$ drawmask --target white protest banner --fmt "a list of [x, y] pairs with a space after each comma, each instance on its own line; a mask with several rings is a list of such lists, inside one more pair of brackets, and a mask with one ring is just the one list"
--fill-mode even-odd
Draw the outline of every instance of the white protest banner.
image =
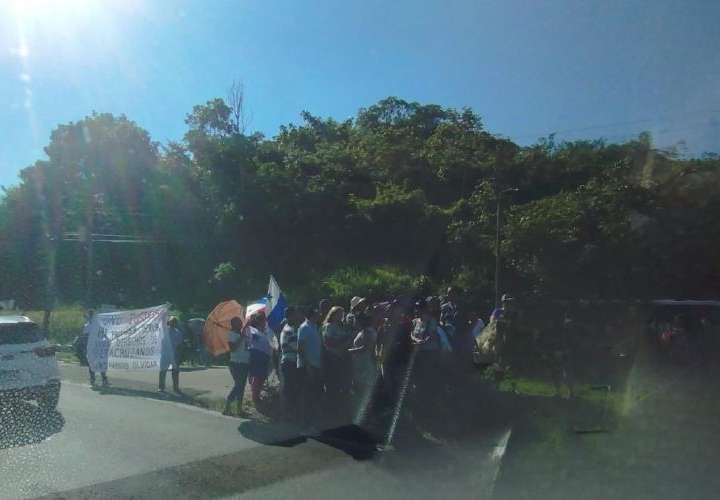
[[121, 311], [96, 314], [91, 322], [87, 347], [87, 356], [90, 369], [97, 372], [103, 372], [108, 369], [131, 370], [159, 370], [160, 365], [161, 343], [167, 329], [168, 305], [164, 305], [145, 309]]

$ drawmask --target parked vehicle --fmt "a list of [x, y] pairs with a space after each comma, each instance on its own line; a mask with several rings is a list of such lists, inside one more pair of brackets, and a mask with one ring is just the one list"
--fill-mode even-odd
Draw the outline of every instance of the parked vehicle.
[[34, 400], [44, 411], [53, 411], [57, 406], [61, 387], [59, 370], [55, 355], [55, 348], [50, 345], [44, 333], [35, 322], [24, 316], [0, 316], [0, 406], [15, 406]]

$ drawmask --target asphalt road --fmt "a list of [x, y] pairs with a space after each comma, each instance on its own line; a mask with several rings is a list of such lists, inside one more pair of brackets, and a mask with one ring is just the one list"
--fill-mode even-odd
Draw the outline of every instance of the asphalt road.
[[292, 429], [233, 418], [179, 403], [121, 394], [103, 394], [90, 390], [87, 385], [64, 383], [58, 413], [48, 416], [31, 406], [0, 418], [0, 498], [30, 498], [44, 496], [51, 498], [194, 498], [203, 497], [298, 498], [477, 498], [491, 492], [509, 433], [502, 430], [454, 447], [437, 446], [367, 455], [339, 434], [309, 439], [299, 436]]

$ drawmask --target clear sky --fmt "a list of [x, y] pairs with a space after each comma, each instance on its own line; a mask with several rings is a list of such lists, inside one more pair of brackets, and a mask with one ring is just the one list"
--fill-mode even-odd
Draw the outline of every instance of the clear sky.
[[94, 111], [126, 114], [162, 142], [183, 137], [185, 116], [194, 105], [225, 94], [233, 79], [242, 79], [253, 118], [251, 128], [273, 137], [281, 124], [298, 121], [300, 111], [343, 119], [387, 96], [457, 107], [469, 106], [481, 115], [488, 130], [528, 144], [553, 131], [563, 140], [582, 137], [620, 140], [649, 129], [661, 147], [685, 140], [689, 154], [720, 150], [720, 1], [471, 0], [232, 0], [0, 0], [0, 185], [15, 184], [18, 170], [41, 158], [51, 130], [59, 124], [77, 120]]

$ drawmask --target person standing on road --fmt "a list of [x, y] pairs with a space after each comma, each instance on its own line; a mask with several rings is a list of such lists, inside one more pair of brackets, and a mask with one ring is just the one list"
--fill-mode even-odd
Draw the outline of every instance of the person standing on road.
[[312, 422], [317, 422], [319, 405], [322, 397], [323, 387], [322, 368], [323, 370], [322, 338], [318, 328], [319, 314], [317, 309], [311, 308], [306, 312], [306, 319], [300, 326], [298, 330], [297, 367], [303, 371], [303, 385], [301, 405], [301, 420], [307, 426]]
[[457, 329], [457, 323], [459, 312], [458, 307], [456, 303], [457, 293], [455, 288], [449, 287], [447, 290], [445, 298], [441, 306], [441, 318], [446, 325], [452, 325], [453, 329]]
[[[325, 349], [325, 381], [329, 411], [337, 414], [339, 418], [344, 418], [349, 407], [347, 397], [350, 391], [352, 377], [351, 358], [348, 349], [352, 346], [353, 336], [343, 323], [344, 311], [342, 307], [336, 305], [329, 312], [322, 328], [322, 336]], [[359, 330], [359, 325], [356, 319], [355, 324]]]
[[501, 298], [501, 305], [493, 310], [489, 319], [490, 322], [494, 321], [498, 321], [503, 318], [506, 313], [511, 308], [514, 298], [508, 294], [503, 294]]
[[411, 307], [407, 298], [400, 298], [392, 303], [387, 323], [384, 328], [382, 340], [382, 370], [386, 391], [392, 401], [400, 391], [403, 378], [406, 374], [412, 346], [411, 339], [412, 324], [408, 312]]
[[[85, 325], [84, 323], [82, 334], [78, 341], [81, 348], [85, 355], [85, 359], [87, 363], [87, 348], [91, 325], [95, 315], [95, 312], [92, 308], [87, 311], [87, 319]], [[90, 385], [94, 387], [96, 380], [96, 375], [89, 363], [88, 364], [88, 369], [90, 381]], [[102, 386], [108, 388], [109, 384], [106, 371], [101, 372]]]
[[250, 353], [249, 370], [249, 380], [253, 402], [257, 409], [261, 405], [261, 401], [260, 397], [262, 389], [271, 369], [271, 360], [273, 353], [273, 347], [274, 333], [267, 326], [266, 314], [262, 311], [258, 311], [251, 316], [246, 333], [250, 343], [249, 349]]
[[331, 308], [331, 303], [329, 299], [325, 298], [324, 298], [319, 301], [318, 309], [319, 311], [319, 317], [322, 319], [326, 318], [326, 317], [329, 312]]
[[485, 327], [485, 323], [477, 312], [474, 311], [470, 313], [467, 326], [469, 327], [471, 332], [471, 336], [475, 339], [479, 338], [482, 332]]
[[297, 356], [298, 344], [297, 328], [300, 325], [301, 315], [298, 309], [293, 306], [289, 306], [285, 313], [287, 321], [281, 332], [280, 339], [280, 347], [281, 357], [280, 361], [281, 381], [281, 392], [283, 411], [286, 417], [291, 418], [297, 417], [298, 405], [302, 389], [300, 372], [303, 370], [297, 367], [298, 354]]
[[179, 386], [180, 361], [179, 356], [179, 350], [184, 338], [183, 332], [178, 327], [178, 322], [177, 318], [173, 316], [168, 321], [167, 325], [168, 327], [162, 339], [161, 344], [160, 370], [159, 379], [159, 392], [165, 392], [166, 373], [170, 367], [172, 370], [172, 375], [173, 391], [178, 394], [181, 394]]
[[[351, 341], [359, 332], [361, 328], [358, 322], [359, 317], [368, 313], [367, 312], [369, 305], [366, 298], [355, 296], [351, 299], [349, 312], [344, 319], [344, 326], [347, 330]], [[322, 318], [327, 318], [327, 316], [323, 316]]]
[[372, 323], [372, 317], [368, 315], [363, 315], [358, 320], [361, 329], [354, 339], [353, 344], [349, 351], [352, 355], [354, 415], [354, 423], [358, 425], [364, 424], [370, 415], [376, 385], [378, 381], [378, 371], [376, 354], [377, 332]]
[[435, 297], [429, 297], [416, 303], [417, 311], [417, 316], [412, 322], [411, 338], [417, 353], [415, 368], [416, 372], [415, 377], [419, 402], [423, 407], [427, 407], [436, 397], [440, 387], [441, 375], [440, 367], [442, 358], [441, 354], [442, 346], [441, 338], [438, 332], [439, 325], [436, 315], [439, 306]]
[[230, 355], [229, 370], [233, 379], [234, 385], [226, 400], [224, 415], [230, 415], [230, 406], [232, 401], [237, 401], [237, 412], [239, 416], [243, 414], [242, 406], [249, 369], [249, 355], [247, 338], [243, 331], [243, 325], [240, 317], [233, 317], [231, 320], [231, 330], [228, 338], [230, 349]]
[[494, 325], [496, 332], [496, 354], [497, 362], [500, 366], [504, 362], [503, 358], [505, 354], [508, 338], [508, 334], [514, 319], [514, 298], [508, 294], [503, 294], [501, 298], [501, 306], [493, 310], [489, 322]]

